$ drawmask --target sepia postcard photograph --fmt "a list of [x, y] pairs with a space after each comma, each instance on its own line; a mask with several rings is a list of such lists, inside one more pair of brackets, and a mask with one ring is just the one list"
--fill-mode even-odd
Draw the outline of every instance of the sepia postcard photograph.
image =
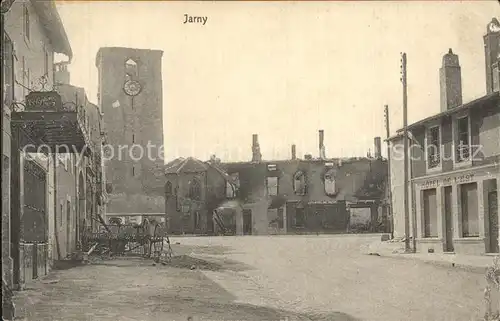
[[1, 180], [2, 200], [1, 261], [2, 269], [2, 320], [54, 321], [500, 321], [500, 0], [275, 1], [1, 0], [2, 55]]

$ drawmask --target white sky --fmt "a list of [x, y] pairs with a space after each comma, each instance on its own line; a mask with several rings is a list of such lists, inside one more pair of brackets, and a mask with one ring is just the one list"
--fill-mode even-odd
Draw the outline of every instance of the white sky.
[[[500, 4], [496, 1], [442, 2], [268, 2], [149, 2], [145, 1], [87, 2], [59, 2], [58, 8], [74, 51], [74, 58], [70, 67], [72, 84], [86, 88], [89, 98], [96, 103], [97, 81], [95, 55], [100, 47], [115, 46], [158, 49], [163, 50], [163, 85], [165, 149], [167, 159], [179, 156], [193, 156], [206, 160], [212, 152], [225, 161], [250, 160], [252, 134], [258, 134], [264, 160], [290, 158], [290, 145], [296, 143], [298, 156], [309, 153], [318, 156], [318, 129], [324, 129], [327, 157], [365, 156], [369, 149], [373, 150], [373, 137], [385, 137], [383, 105], [390, 105], [391, 133], [402, 126], [402, 87], [400, 81], [400, 52], [405, 51], [408, 57], [408, 115], [410, 123], [439, 112], [439, 72], [442, 56], [451, 48], [459, 57], [462, 68], [463, 97], [465, 102], [485, 94], [485, 76], [483, 38], [487, 23], [500, 14]], [[183, 24], [185, 14], [208, 17], [207, 25]]]

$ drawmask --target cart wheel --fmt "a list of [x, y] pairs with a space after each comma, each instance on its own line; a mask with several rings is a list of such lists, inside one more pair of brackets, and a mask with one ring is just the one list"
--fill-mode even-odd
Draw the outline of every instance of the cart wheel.
[[149, 222], [145, 217], [141, 225], [142, 229], [142, 234], [141, 236], [143, 244], [143, 254], [145, 258], [150, 257], [151, 244], [149, 234]]
[[153, 232], [152, 241], [152, 249], [151, 247], [152, 253], [151, 251], [152, 255], [156, 258], [157, 256], [159, 259], [162, 249], [161, 244], [158, 244], [158, 237], [157, 233], [158, 229], [158, 224], [156, 224]]

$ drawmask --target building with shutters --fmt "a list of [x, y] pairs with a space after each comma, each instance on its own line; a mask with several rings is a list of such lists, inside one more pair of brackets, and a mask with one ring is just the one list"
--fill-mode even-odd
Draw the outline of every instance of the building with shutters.
[[[2, 276], [7, 286], [14, 289], [22, 289], [31, 282], [49, 273], [56, 260], [64, 260], [75, 251], [80, 250], [83, 230], [86, 225], [92, 226], [92, 220], [100, 210], [101, 196], [100, 179], [102, 134], [99, 109], [87, 100], [85, 90], [71, 85], [67, 68], [73, 58], [72, 50], [54, 1], [2, 1], [3, 43], [2, 88], [3, 92], [2, 123]], [[54, 62], [55, 53], [63, 54], [68, 60], [58, 63]]]
[[[53, 58], [55, 53], [65, 54], [71, 61], [72, 51], [63, 26], [53, 1], [4, 1], [2, 5], [3, 24], [2, 37], [3, 64], [2, 69], [2, 87], [3, 93], [2, 114], [2, 275], [9, 287], [21, 288], [39, 275], [46, 274], [51, 265], [55, 243], [53, 238], [54, 220], [54, 163], [52, 155], [42, 156], [25, 153], [25, 147], [30, 145], [34, 147], [43, 144], [36, 132], [47, 124], [43, 121], [38, 123], [41, 127], [35, 128], [30, 120], [36, 120], [43, 105], [27, 104], [27, 97], [32, 92], [53, 91], [54, 80], [53, 69]], [[36, 256], [38, 251], [40, 260], [31, 260]]]
[[[450, 49], [443, 57], [440, 73], [441, 104], [439, 113], [419, 121], [408, 126], [410, 143], [409, 156], [409, 171], [411, 179], [409, 189], [410, 236], [416, 238], [417, 252], [446, 252], [470, 254], [499, 253], [498, 199], [500, 179], [500, 86], [499, 78], [500, 46], [500, 24], [496, 18], [488, 24], [484, 40], [486, 71], [486, 94], [478, 99], [463, 103], [462, 98], [462, 81], [459, 57]], [[404, 166], [402, 129], [391, 139], [391, 180], [395, 237], [404, 237], [405, 226], [404, 189], [403, 173]]]

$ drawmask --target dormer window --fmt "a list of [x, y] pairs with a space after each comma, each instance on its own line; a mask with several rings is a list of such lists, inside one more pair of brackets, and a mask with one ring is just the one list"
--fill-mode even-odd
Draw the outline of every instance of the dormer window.
[[270, 171], [275, 171], [277, 170], [277, 166], [274, 164], [270, 164], [267, 166], [269, 172]]
[[293, 180], [295, 194], [300, 195], [305, 195], [307, 194], [306, 175], [303, 171], [298, 171], [294, 176], [294, 182]]
[[427, 169], [431, 169], [439, 167], [441, 164], [441, 130], [439, 125], [431, 127], [427, 130], [426, 142], [427, 164]]
[[455, 161], [458, 163], [470, 160], [471, 146], [470, 137], [471, 133], [470, 128], [470, 120], [469, 116], [465, 116], [456, 119], [455, 142]]

